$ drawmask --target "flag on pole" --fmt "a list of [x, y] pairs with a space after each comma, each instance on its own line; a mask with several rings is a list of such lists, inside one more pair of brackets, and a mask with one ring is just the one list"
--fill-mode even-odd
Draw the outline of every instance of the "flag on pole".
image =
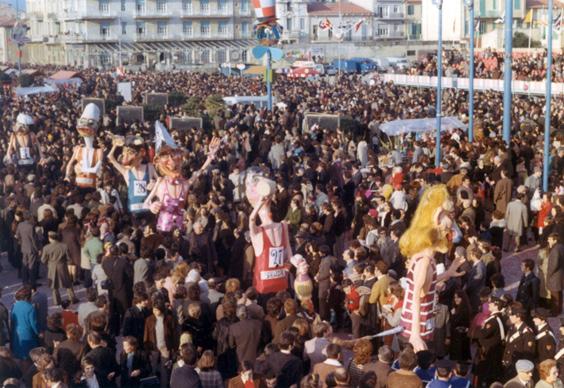
[[159, 121], [155, 121], [155, 147], [158, 152], [164, 143], [170, 147], [175, 149], [178, 147], [170, 134], [164, 125]]
[[333, 28], [333, 26], [331, 22], [327, 17], [325, 20], [320, 21], [319, 26], [322, 30], [328, 30]]
[[358, 21], [354, 24], [354, 28], [353, 26], [355, 32], [357, 32], [360, 28], [364, 22], [364, 19], [362, 19]]
[[480, 30], [480, 24], [481, 24], [480, 20], [476, 20], [474, 27], [474, 30], [477, 32], [481, 31]]
[[530, 9], [524, 18], [523, 21], [525, 23], [531, 24], [533, 20], [533, 11], [534, 10]]
[[497, 19], [493, 22], [497, 24], [501, 24], [505, 23], [505, 12], [503, 12], [500, 18]]
[[562, 12], [561, 12], [556, 16], [554, 17], [553, 22], [553, 28], [555, 32], [560, 32], [562, 24]]

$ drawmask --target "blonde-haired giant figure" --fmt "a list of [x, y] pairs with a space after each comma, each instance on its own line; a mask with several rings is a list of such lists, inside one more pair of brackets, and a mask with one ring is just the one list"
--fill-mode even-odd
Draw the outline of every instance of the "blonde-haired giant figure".
[[462, 261], [456, 259], [445, 272], [439, 275], [434, 256], [436, 252], [445, 253], [450, 249], [453, 226], [451, 214], [454, 207], [447, 189], [445, 185], [435, 185], [425, 190], [421, 198], [409, 228], [402, 236], [399, 243], [401, 252], [407, 259], [407, 287], [404, 300], [400, 325], [404, 328], [403, 334], [414, 347], [416, 353], [427, 348], [426, 342], [432, 338], [434, 326], [434, 311], [437, 298], [437, 283], [445, 281], [454, 276]]

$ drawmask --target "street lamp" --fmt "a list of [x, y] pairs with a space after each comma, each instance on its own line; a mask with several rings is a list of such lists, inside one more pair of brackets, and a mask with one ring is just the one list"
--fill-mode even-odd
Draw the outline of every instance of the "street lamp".
[[469, 21], [470, 37], [469, 68], [469, 112], [468, 135], [469, 142], [473, 142], [474, 107], [474, 43], [475, 25], [474, 4], [474, 0], [465, 0], [465, 3], [468, 8], [469, 12]]
[[503, 139], [508, 147], [509, 146], [511, 134], [511, 122], [512, 100], [512, 38], [513, 8], [513, 0], [506, 0], [505, 3], [505, 47], [504, 70], [504, 88], [503, 111], [504, 112], [503, 119]]
[[545, 107], [545, 117], [544, 140], [543, 171], [543, 191], [548, 192], [549, 176], [549, 163], [550, 141], [551, 117], [551, 83], [552, 79], [551, 75], [552, 67], [552, 49], [553, 27], [553, 0], [548, 0], [548, 11], [547, 54], [546, 86]]
[[436, 140], [435, 163], [435, 167], [439, 168], [441, 159], [441, 131], [442, 109], [442, 10], [443, 0], [433, 0], [433, 3], [438, 7], [438, 41], [437, 64], [437, 88], [436, 95], [437, 93], [436, 104]]

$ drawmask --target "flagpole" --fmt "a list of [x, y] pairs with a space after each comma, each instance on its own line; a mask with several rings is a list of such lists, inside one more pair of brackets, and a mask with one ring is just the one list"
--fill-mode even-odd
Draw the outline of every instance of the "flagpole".
[[543, 192], [548, 192], [549, 178], [549, 164], [550, 140], [551, 118], [551, 89], [552, 73], [551, 75], [552, 67], [552, 53], [553, 21], [553, 0], [548, 0], [548, 23], [547, 46], [547, 60], [546, 81], [545, 114], [544, 143], [543, 166]]
[[507, 146], [509, 146], [511, 134], [511, 123], [512, 101], [512, 46], [513, 24], [513, 0], [505, 0], [505, 38], [504, 79], [503, 117], [503, 139]]
[[441, 155], [441, 130], [442, 108], [442, 21], [442, 10], [443, 0], [438, 0], [438, 41], [437, 64], [437, 73], [436, 110], [436, 140], [435, 163], [436, 168], [440, 167]]
[[[532, 15], [531, 18], [529, 21], [529, 30], [528, 45], [528, 49], [532, 48], [531, 47], [532, 33]], [[532, 9], [531, 11], [528, 12], [532, 12]]]
[[[338, 59], [338, 76], [340, 79], [341, 73], [341, 69], [342, 65], [341, 60], [341, 39], [339, 35], [338, 40], [338, 54], [339, 52]], [[342, 20], [342, 0], [339, 0], [339, 25], [337, 29], [337, 30], [339, 34], [341, 33], [340, 28], [341, 30]]]
[[475, 17], [474, 10], [474, 0], [467, 0], [467, 4], [469, 8], [470, 28], [470, 35], [469, 72], [469, 113], [468, 136], [469, 142], [472, 143], [473, 141], [474, 105], [474, 40], [475, 30], [474, 21]]

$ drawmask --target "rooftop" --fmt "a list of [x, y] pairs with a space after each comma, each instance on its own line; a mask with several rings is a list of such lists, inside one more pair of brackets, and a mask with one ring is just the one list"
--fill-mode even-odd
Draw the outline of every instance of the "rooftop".
[[307, 5], [307, 11], [310, 16], [338, 16], [339, 14], [346, 15], [367, 16], [371, 16], [372, 12], [362, 7], [352, 3], [348, 2], [342, 2], [338, 3], [311, 3]]

